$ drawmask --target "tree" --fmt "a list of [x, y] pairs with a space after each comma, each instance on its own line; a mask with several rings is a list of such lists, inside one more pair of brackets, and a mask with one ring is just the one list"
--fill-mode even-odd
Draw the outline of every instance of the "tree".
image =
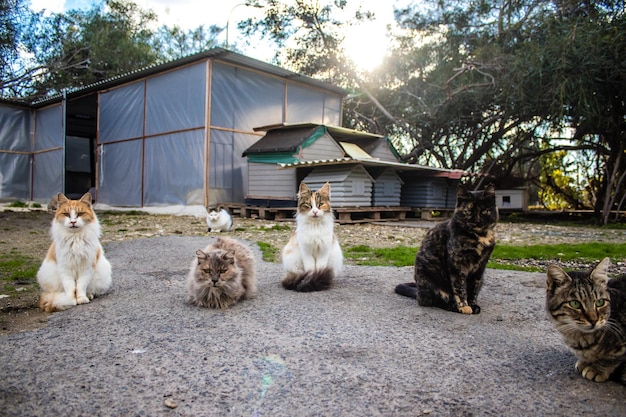
[[[409, 149], [405, 160], [485, 173], [500, 165], [498, 172], [513, 172], [514, 163], [528, 165], [553, 152], [591, 150], [603, 174], [598, 184], [601, 189], [594, 192], [596, 209], [605, 221], [611, 208], [616, 208], [624, 194], [624, 98], [626, 81], [620, 59], [626, 52], [623, 2], [538, 2], [529, 0], [517, 2], [474, 1], [450, 3], [433, 1], [425, 14], [411, 8], [397, 10], [397, 18], [405, 30], [384, 69], [370, 80], [370, 87], [392, 118], [381, 112], [378, 105], [370, 102], [365, 94], [349, 105], [351, 124], [365, 129], [390, 133], [397, 143]], [[571, 201], [571, 207], [581, 207], [592, 199]]]
[[277, 52], [274, 59], [277, 64], [295, 71], [342, 86], [350, 85], [355, 81], [354, 66], [348, 58], [342, 45], [343, 39], [342, 28], [372, 18], [372, 14], [359, 8], [348, 20], [342, 21], [332, 16], [345, 15], [347, 7], [347, 0], [324, 1], [312, 0], [296, 0], [292, 2], [285, 2], [278, 0], [256, 0], [255, 6], [263, 8], [265, 13], [261, 19], [250, 18], [238, 23], [239, 29], [249, 37], [259, 34], [275, 43]]
[[65, 13], [49, 14], [31, 12], [23, 0], [9, 0], [0, 4], [0, 18], [3, 24], [0, 30], [0, 52], [3, 58], [1, 63], [0, 94], [5, 97], [17, 97], [30, 101], [60, 93], [63, 89], [77, 88], [158, 63], [179, 58], [216, 46], [216, 40], [223, 28], [217, 26], [201, 27], [186, 31], [177, 26], [171, 27], [163, 26], [156, 31], [151, 30], [158, 18], [151, 10], [144, 10], [131, 0], [104, 0], [94, 4], [89, 10], [71, 10]]
[[142, 10], [133, 2], [121, 0], [107, 0], [86, 11], [72, 10], [64, 14], [53, 14], [47, 17], [40, 13], [33, 19], [24, 38], [24, 44], [28, 52], [33, 55], [39, 70], [25, 93], [32, 98], [58, 93], [65, 88], [76, 88], [156, 63], [159, 57], [158, 53], [152, 47], [153, 32], [149, 29], [151, 23], [157, 21], [154, 12]]
[[218, 46], [217, 38], [224, 29], [220, 26], [212, 25], [207, 28], [202, 25], [186, 31], [177, 25], [170, 27], [164, 25], [159, 29], [154, 38], [153, 44], [154, 49], [159, 52], [161, 60], [172, 60], [177, 59], [205, 50]]
[[2, 74], [0, 81], [0, 94], [7, 96], [16, 96], [20, 91], [23, 78], [29, 73], [29, 69], [23, 67], [18, 64], [19, 58], [19, 50], [22, 32], [23, 27], [30, 16], [29, 9], [23, 0], [5, 0], [0, 3], [0, 74]]

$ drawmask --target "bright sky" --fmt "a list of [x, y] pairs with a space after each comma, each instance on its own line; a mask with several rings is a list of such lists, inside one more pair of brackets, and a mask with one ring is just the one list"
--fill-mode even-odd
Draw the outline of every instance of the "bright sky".
[[[244, 39], [237, 29], [237, 22], [251, 16], [262, 17], [263, 10], [244, 5], [245, 0], [134, 0], [137, 4], [146, 9], [151, 9], [159, 16], [159, 23], [171, 26], [175, 24], [185, 29], [197, 28], [200, 24], [226, 26], [229, 22], [228, 41], [230, 45], [236, 44], [245, 55], [268, 62], [273, 54], [271, 49], [258, 42], [249, 47], [245, 45]], [[346, 36], [346, 49], [351, 57], [362, 70], [370, 70], [380, 63], [383, 56], [389, 48], [388, 41], [385, 36], [386, 26], [393, 23], [393, 5], [399, 1], [375, 0], [348, 0], [348, 5], [355, 8], [360, 4], [366, 10], [374, 12], [376, 17], [374, 21], [348, 29]], [[46, 9], [53, 12], [60, 12], [71, 9], [87, 9], [96, 0], [31, 0], [31, 6], [33, 10]], [[226, 42], [226, 33], [224, 37]]]

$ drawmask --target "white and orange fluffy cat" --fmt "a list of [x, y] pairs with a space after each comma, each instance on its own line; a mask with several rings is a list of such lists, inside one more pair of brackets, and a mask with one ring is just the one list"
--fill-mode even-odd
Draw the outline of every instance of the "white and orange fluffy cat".
[[286, 273], [281, 282], [284, 288], [302, 292], [307, 292], [325, 290], [331, 287], [334, 278], [340, 274], [343, 264], [343, 254], [339, 243], [334, 231], [334, 217], [331, 206], [330, 195], [330, 185], [327, 181], [318, 191], [313, 191], [304, 183], [300, 184], [298, 195], [298, 204], [296, 218], [296, 231], [282, 251], [283, 266]]
[[81, 304], [89, 303], [91, 299], [106, 292], [111, 287], [111, 265], [105, 257], [104, 252], [99, 240], [101, 231], [99, 223], [91, 203], [92, 198], [90, 193], [86, 193], [78, 200], [70, 200], [60, 192], [57, 196], [58, 205], [51, 227], [50, 233], [52, 238], [52, 243], [42, 264], [37, 274], [37, 279], [42, 291], [39, 302], [40, 309], [47, 312], [60, 311]]

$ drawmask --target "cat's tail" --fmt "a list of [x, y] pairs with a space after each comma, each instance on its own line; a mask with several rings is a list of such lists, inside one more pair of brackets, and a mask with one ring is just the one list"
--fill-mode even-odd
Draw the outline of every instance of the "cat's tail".
[[400, 295], [408, 297], [415, 299], [417, 298], [417, 290], [416, 283], [414, 282], [410, 282], [406, 283], [400, 284], [395, 287], [395, 292]]
[[334, 275], [333, 269], [328, 267], [323, 269], [304, 272], [299, 274], [289, 273], [283, 278], [281, 282], [284, 288], [300, 292], [310, 292], [327, 290], [331, 288], [332, 286]]
[[76, 299], [73, 298], [67, 295], [63, 292], [44, 292], [40, 295], [39, 304], [39, 308], [45, 312], [49, 312], [62, 311], [74, 306], [77, 305]]

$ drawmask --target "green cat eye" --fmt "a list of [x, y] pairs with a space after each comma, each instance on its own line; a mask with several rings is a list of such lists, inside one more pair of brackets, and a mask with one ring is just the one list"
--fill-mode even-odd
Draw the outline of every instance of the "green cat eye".
[[577, 300], [572, 300], [568, 302], [569, 306], [575, 309], [580, 309], [581, 307], [581, 303]]
[[595, 303], [596, 307], [601, 307], [605, 305], [606, 301], [603, 299], [597, 299]]

